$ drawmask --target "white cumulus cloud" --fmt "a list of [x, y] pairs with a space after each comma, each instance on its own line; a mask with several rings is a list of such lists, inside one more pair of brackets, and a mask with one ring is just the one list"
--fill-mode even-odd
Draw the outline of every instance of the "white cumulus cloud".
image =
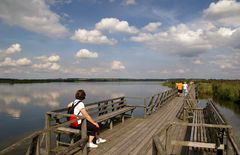
[[98, 57], [98, 53], [96, 52], [92, 52], [86, 49], [80, 49], [76, 54], [75, 56], [78, 58], [97, 58]]
[[68, 31], [66, 27], [60, 23], [60, 16], [50, 10], [50, 7], [46, 4], [44, 0], [23, 0], [19, 1], [11, 0], [1, 0], [0, 3], [0, 20], [1, 20], [10, 25], [13, 25], [21, 27], [29, 31], [35, 32], [46, 35], [52, 37], [60, 37], [65, 35], [69, 32]]
[[112, 45], [117, 43], [117, 41], [113, 39], [108, 39], [107, 36], [103, 35], [99, 30], [92, 30], [88, 31], [84, 29], [80, 29], [76, 30], [74, 34], [71, 38], [73, 40], [75, 40], [82, 43], [97, 44], [107, 44]]
[[32, 61], [26, 58], [20, 58], [22, 59], [18, 59], [16, 62], [16, 64], [23, 66], [24, 65], [29, 65], [31, 62]]
[[49, 57], [48, 57], [47, 61], [52, 62], [58, 62], [60, 60], [60, 56], [58, 55], [53, 55]]
[[31, 64], [31, 60], [30, 60], [26, 58], [21, 58], [17, 60], [13, 60], [12, 58], [8, 57], [7, 57], [3, 60], [4, 61], [0, 63], [0, 66], [23, 66]]
[[22, 52], [21, 45], [17, 43], [16, 44], [12, 44], [9, 48], [2, 50], [0, 48], [0, 56], [3, 57], [7, 55], [9, 55], [21, 52], [21, 50]]
[[129, 26], [128, 22], [126, 21], [120, 21], [119, 19], [115, 18], [102, 18], [104, 19], [100, 19], [102, 20], [96, 24], [96, 29], [101, 30], [108, 30], [110, 32], [123, 32], [132, 34], [133, 33], [137, 33], [138, 31], [138, 29], [133, 26]]
[[16, 62], [10, 58], [8, 57], [6, 57], [2, 63], [1, 62], [0, 66], [16, 66]]
[[227, 37], [231, 36], [233, 34], [234, 30], [232, 30], [229, 28], [221, 27], [220, 29], [219, 27], [218, 34], [222, 36]]
[[16, 53], [21, 52], [22, 48], [21, 50], [21, 45], [17, 43], [16, 44], [12, 44], [11, 47], [10, 47], [6, 50], [6, 54], [12, 54]]
[[35, 57], [35, 59], [40, 60], [46, 62], [58, 62], [60, 60], [60, 56], [59, 55], [55, 55], [47, 56], [44, 55], [44, 56]]
[[240, 26], [240, 2], [238, 2], [235, 0], [219, 0], [221, 1], [213, 2], [211, 3], [208, 9], [204, 10], [204, 17], [209, 20], [215, 22], [219, 24], [222, 24], [226, 26]]
[[199, 28], [199, 29], [194, 30], [188, 27], [187, 25], [183, 24], [178, 24], [180, 25], [170, 27], [167, 31], [160, 32], [152, 34], [150, 33], [140, 33], [136, 36], [131, 37], [130, 41], [131, 40], [135, 42], [143, 43], [150, 48], [159, 51], [171, 53], [181, 55], [179, 56], [193, 57], [205, 52], [212, 48], [212, 46], [209, 42], [205, 40], [205, 34], [203, 30]]
[[143, 30], [149, 32], [153, 32], [157, 30], [161, 25], [161, 23], [159, 22], [152, 22], [148, 24], [144, 27], [143, 26]]
[[115, 61], [112, 61], [111, 65], [111, 69], [114, 70], [121, 70], [125, 69], [125, 67], [121, 61], [113, 60]]
[[46, 71], [56, 71], [60, 70], [61, 66], [57, 63], [60, 59], [60, 56], [55, 54], [55, 55], [48, 56], [44, 55], [43, 56], [35, 57], [35, 59], [41, 61], [39, 62], [38, 62], [32, 65], [33, 70], [34, 69]]
[[36, 69], [40, 70], [38, 69], [43, 70], [56, 71], [60, 69], [60, 65], [56, 63], [52, 63], [48, 62], [47, 63], [35, 64], [31, 67], [35, 69]]

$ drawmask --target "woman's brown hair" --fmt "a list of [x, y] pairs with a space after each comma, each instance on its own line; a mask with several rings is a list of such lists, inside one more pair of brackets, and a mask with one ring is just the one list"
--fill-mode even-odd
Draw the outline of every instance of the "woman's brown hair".
[[80, 100], [84, 100], [86, 95], [87, 94], [83, 91], [85, 90], [80, 89], [82, 90], [78, 90], [75, 95], [75, 98]]

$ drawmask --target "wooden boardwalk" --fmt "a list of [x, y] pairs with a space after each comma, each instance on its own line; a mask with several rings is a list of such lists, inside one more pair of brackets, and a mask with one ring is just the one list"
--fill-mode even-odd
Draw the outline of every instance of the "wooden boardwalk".
[[100, 144], [98, 148], [90, 150], [89, 153], [91, 155], [118, 155], [134, 154], [132, 155], [139, 154], [152, 154], [152, 136], [161, 130], [169, 123], [177, 120], [176, 115], [180, 109], [183, 104], [183, 97], [176, 97], [168, 103], [164, 105], [156, 112], [144, 119], [138, 118], [134, 118], [126, 120], [124, 124], [119, 124], [111, 130], [107, 130], [101, 133], [102, 137], [106, 138], [108, 140], [106, 143]]

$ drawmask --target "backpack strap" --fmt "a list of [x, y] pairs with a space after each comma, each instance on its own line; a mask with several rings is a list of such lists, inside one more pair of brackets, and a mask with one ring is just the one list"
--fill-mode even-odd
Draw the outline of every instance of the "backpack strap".
[[[74, 100], [73, 102], [73, 106], [72, 104], [73, 108], [72, 106], [73, 110], [74, 110], [77, 105], [81, 102], [81, 100], [79, 101], [74, 105]], [[80, 110], [79, 113], [77, 115], [81, 114], [80, 113]]]

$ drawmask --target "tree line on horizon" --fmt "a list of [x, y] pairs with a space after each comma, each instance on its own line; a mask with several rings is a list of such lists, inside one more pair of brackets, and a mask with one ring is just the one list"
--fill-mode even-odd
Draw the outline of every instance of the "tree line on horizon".
[[12, 83], [10, 84], [19, 83], [40, 83], [59, 82], [99, 82], [103, 82], [126, 81], [167, 81], [166, 85], [170, 86], [170, 87], [174, 86], [176, 82], [184, 82], [184, 81], [188, 82], [192, 81], [199, 82], [212, 82], [216, 81], [221, 82], [228, 82], [228, 81], [232, 83], [233, 82], [240, 82], [240, 79], [236, 79], [232, 80], [228, 79], [194, 79], [176, 78], [161, 79], [153, 78], [147, 78], [143, 79], [131, 78], [64, 78], [46, 79], [22, 79], [4, 78], [0, 78], [0, 83]]
[[166, 81], [166, 79], [141, 79], [123, 78], [69, 78], [63, 79], [65, 78], [49, 79], [16, 79], [4, 78], [0, 78], [0, 83], [8, 83], [12, 84], [17, 83], [41, 83], [58, 82], [103, 82], [120, 81]]

